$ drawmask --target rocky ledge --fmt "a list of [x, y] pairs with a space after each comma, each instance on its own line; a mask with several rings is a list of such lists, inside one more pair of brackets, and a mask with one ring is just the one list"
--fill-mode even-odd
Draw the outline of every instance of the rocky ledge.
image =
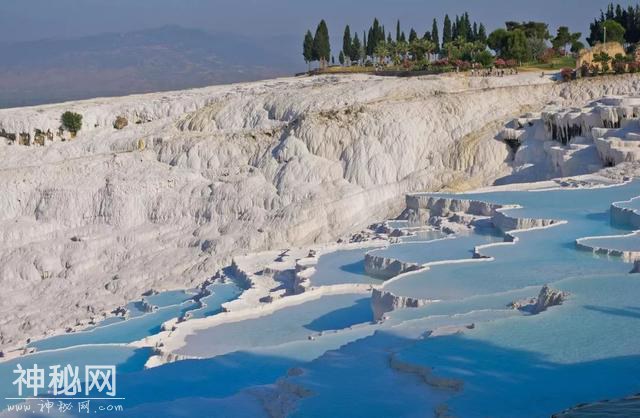
[[550, 288], [548, 285], [544, 285], [539, 293], [538, 297], [512, 302], [508, 307], [522, 311], [534, 315], [538, 314], [553, 306], [561, 305], [567, 297], [568, 293]]

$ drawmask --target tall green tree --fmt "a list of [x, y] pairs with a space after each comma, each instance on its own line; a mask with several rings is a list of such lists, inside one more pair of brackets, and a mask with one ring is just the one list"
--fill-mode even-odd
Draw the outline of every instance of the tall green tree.
[[452, 28], [452, 23], [448, 15], [445, 15], [443, 27], [443, 35], [442, 46], [444, 46], [448, 43], [452, 41], [453, 37]]
[[625, 43], [624, 33], [625, 35], [625, 28], [621, 24], [614, 20], [608, 20], [603, 23], [603, 28], [606, 32], [606, 42], [616, 42]]
[[385, 41], [385, 29], [380, 24], [377, 18], [375, 18], [372, 25], [369, 29], [367, 37], [367, 46], [366, 44], [367, 55], [372, 56], [374, 55], [374, 52], [378, 43]]
[[417, 32], [412, 28], [411, 28], [409, 36], [409, 44], [418, 38]]
[[485, 24], [480, 23], [478, 31], [478, 38], [477, 40], [485, 44], [486, 44], [487, 40], [487, 36], [486, 29], [484, 25]]
[[349, 51], [349, 58], [351, 62], [359, 62], [361, 58], [362, 52], [361, 53], [362, 48], [362, 45], [359, 38], [357, 33], [356, 33], [353, 39], [351, 47]]
[[395, 37], [396, 42], [400, 41], [400, 37], [401, 31], [400, 22], [398, 18], [396, 26], [396, 39]]
[[556, 37], [552, 41], [552, 46], [556, 49], [560, 50], [561, 49], [565, 49], [567, 44], [571, 42], [571, 34], [567, 26], [560, 26], [557, 30]]
[[345, 63], [345, 55], [343, 51], [340, 51], [339, 56], [339, 63], [342, 65], [346, 64]]
[[470, 21], [469, 15], [466, 11], [461, 17], [458, 29], [458, 36], [460, 36], [465, 40], [472, 40], [472, 27]]
[[431, 37], [431, 39], [434, 45], [434, 52], [439, 54], [440, 50], [440, 41], [437, 21], [434, 17], [432, 24]]
[[305, 61], [308, 65], [310, 71], [310, 63], [314, 60], [313, 47], [314, 42], [313, 35], [309, 29], [305, 35], [303, 46], [303, 56]]
[[580, 32], [571, 33], [568, 27], [564, 26], [560, 26], [557, 31], [556, 37], [552, 40], [552, 44], [555, 49], [562, 49], [566, 51], [567, 45], [570, 45], [572, 52], [576, 52], [579, 51], [581, 44], [579, 41], [582, 36]]
[[320, 63], [321, 68], [325, 68], [331, 56], [330, 47], [330, 42], [328, 28], [324, 19], [319, 22], [314, 38], [313, 49], [313, 55]]
[[366, 32], [364, 30], [363, 32], [362, 47], [360, 55], [363, 62], [367, 60], [366, 59], [368, 49]]
[[532, 21], [524, 22], [507, 21], [505, 24], [506, 27], [509, 32], [515, 31], [517, 29], [521, 29], [524, 33], [526, 38], [536, 38], [546, 40], [551, 38], [548, 28], [548, 24], [541, 22]]
[[457, 39], [459, 35], [460, 20], [459, 16], [456, 15], [455, 19], [452, 23], [452, 41]]
[[528, 52], [527, 47], [527, 39], [526, 35], [524, 31], [520, 29], [516, 29], [510, 33], [507, 43], [508, 48], [507, 53], [507, 57], [515, 59], [521, 62], [526, 60]]
[[495, 51], [497, 56], [504, 57], [508, 49], [508, 45], [509, 33], [506, 29], [500, 28], [493, 31], [489, 36], [487, 40], [487, 44], [491, 49]]
[[351, 33], [349, 25], [346, 25], [343, 36], [343, 43], [342, 50], [345, 54], [350, 55], [350, 51], [352, 44], [352, 40]]

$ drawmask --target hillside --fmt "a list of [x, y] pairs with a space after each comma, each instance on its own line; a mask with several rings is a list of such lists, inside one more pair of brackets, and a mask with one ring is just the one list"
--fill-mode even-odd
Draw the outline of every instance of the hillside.
[[[560, 85], [530, 74], [500, 78], [434, 77], [400, 79], [365, 76], [294, 78], [109, 99], [99, 99], [36, 107], [0, 110], [0, 133], [58, 132], [60, 114], [69, 109], [84, 115], [84, 127], [74, 140], [46, 140], [45, 146], [25, 146], [3, 139], [0, 145], [0, 232], [0, 280], [4, 291], [0, 294], [0, 347], [9, 347], [53, 329], [64, 329], [96, 319], [147, 291], [197, 286], [229, 262], [231, 256], [253, 251], [331, 241], [348, 235], [377, 220], [397, 216], [402, 208], [402, 197], [406, 192], [447, 189], [462, 190], [488, 185], [514, 172], [510, 148], [495, 137], [508, 120], [527, 112], [538, 111], [551, 102], [566, 106], [577, 106], [608, 94], [626, 94], [638, 91], [639, 76], [606, 77]], [[126, 117], [130, 125], [119, 131], [112, 127], [118, 116]]]

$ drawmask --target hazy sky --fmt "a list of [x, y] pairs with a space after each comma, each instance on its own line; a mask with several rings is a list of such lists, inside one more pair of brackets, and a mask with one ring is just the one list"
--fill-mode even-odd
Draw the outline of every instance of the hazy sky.
[[[420, 33], [429, 28], [434, 17], [438, 18], [440, 26], [445, 12], [454, 15], [468, 10], [473, 20], [485, 22], [489, 30], [502, 25], [505, 20], [540, 20], [550, 23], [553, 32], [559, 24], [568, 24], [572, 30], [587, 32], [589, 22], [610, 2], [605, 0], [319, 0], [313, 1], [303, 0], [0, 0], [0, 41], [30, 40], [53, 37], [72, 38], [77, 36], [107, 32], [120, 32], [172, 24], [201, 28], [216, 32], [242, 33], [248, 36], [301, 37], [307, 28], [313, 28], [321, 17], [327, 20], [335, 46], [346, 22], [361, 32], [376, 15], [390, 30], [398, 17], [406, 30], [413, 25]], [[622, 5], [635, 4], [635, 1], [620, 1]]]

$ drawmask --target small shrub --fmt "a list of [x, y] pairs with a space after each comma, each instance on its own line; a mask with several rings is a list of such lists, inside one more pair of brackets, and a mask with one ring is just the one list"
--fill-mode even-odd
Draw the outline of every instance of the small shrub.
[[626, 72], [626, 68], [627, 66], [625, 62], [619, 61], [615, 61], [613, 64], [613, 68], [615, 73], [618, 74], [622, 74]]
[[573, 69], [569, 68], [563, 68], [560, 73], [562, 80], [566, 82], [572, 80], [573, 78]]
[[67, 130], [73, 134], [76, 134], [82, 127], [82, 119], [83, 119], [82, 115], [72, 112], [68, 111], [62, 114], [61, 121], [62, 127]]
[[590, 70], [589, 66], [586, 62], [582, 64], [580, 68], [580, 73], [581, 77], [586, 77], [590, 76]]
[[640, 71], [640, 63], [638, 62], [630, 62], [628, 65], [628, 71], [631, 73], [636, 73]]
[[476, 62], [480, 64], [483, 67], [491, 67], [494, 63], [494, 57], [489, 51], [485, 50], [481, 52], [476, 56]]
[[557, 50], [553, 48], [547, 48], [537, 57], [540, 62], [546, 64], [550, 63], [554, 57], [555, 58], [557, 55]]

